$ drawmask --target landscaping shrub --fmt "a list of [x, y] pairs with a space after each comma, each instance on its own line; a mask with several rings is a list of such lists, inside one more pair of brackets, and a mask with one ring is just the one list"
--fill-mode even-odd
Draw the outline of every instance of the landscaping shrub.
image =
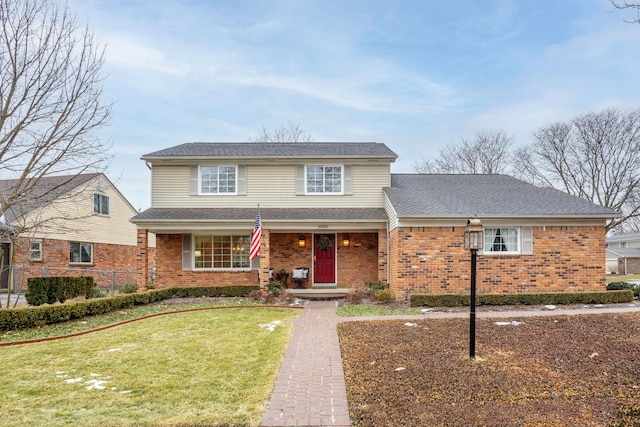
[[640, 285], [636, 285], [634, 284], [621, 281], [617, 282], [614, 282], [607, 284], [607, 290], [632, 290], [636, 298], [640, 298]]
[[369, 294], [370, 285], [365, 286], [361, 284], [354, 286], [351, 292], [347, 293], [345, 297], [345, 301], [350, 304], [360, 304]]
[[[478, 295], [476, 301], [478, 305], [539, 305], [560, 304], [564, 305], [573, 304], [601, 304], [622, 303], [632, 301], [634, 296], [633, 291], [628, 289], [603, 292], [568, 293], [510, 294], [484, 294]], [[425, 306], [430, 307], [445, 307], [466, 306], [470, 305], [470, 296], [463, 294], [412, 294], [410, 297], [410, 306], [415, 307]]]
[[137, 284], [133, 283], [125, 283], [120, 287], [119, 292], [119, 293], [124, 294], [128, 294], [137, 293], [138, 289], [138, 288]]
[[382, 281], [379, 280], [374, 282], [369, 282], [367, 285], [370, 294], [372, 294], [376, 292], [376, 291], [388, 289], [389, 287], [390, 286]]
[[262, 301], [263, 296], [261, 291], [259, 290], [254, 290], [250, 292], [249, 297], [251, 300], [256, 301]]
[[279, 281], [270, 281], [267, 285], [267, 289], [270, 294], [278, 295], [282, 293], [283, 289], [282, 283]]
[[373, 300], [379, 302], [386, 303], [395, 301], [395, 297], [391, 290], [389, 289], [381, 289], [374, 291], [372, 297]]
[[93, 290], [94, 284], [93, 277], [87, 276], [48, 276], [44, 277], [34, 277], [28, 279], [28, 288], [25, 297], [29, 305], [38, 306], [44, 304], [52, 304], [56, 302], [62, 303], [68, 299], [83, 296], [86, 298], [92, 298], [94, 294]]

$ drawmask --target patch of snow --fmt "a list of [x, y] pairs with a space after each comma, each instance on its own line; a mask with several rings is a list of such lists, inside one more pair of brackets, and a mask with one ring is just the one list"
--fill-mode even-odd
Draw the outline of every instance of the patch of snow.
[[557, 307], [554, 305], [547, 305], [543, 307], [546, 309], [549, 310], [555, 310]]
[[407, 369], [404, 367], [399, 367], [394, 370], [396, 371], [401, 371]]
[[132, 390], [123, 390], [125, 391], [120, 391], [120, 394], [127, 394], [132, 393]]
[[106, 384], [106, 381], [102, 380], [90, 380], [83, 383], [88, 386], [85, 388], [88, 390], [103, 390], [106, 388], [104, 384]]
[[405, 326], [413, 327], [417, 327], [417, 323], [413, 323], [407, 322], [406, 324], [405, 322]]
[[597, 304], [595, 305], [594, 306], [594, 307], [599, 308], [604, 307], [604, 305], [602, 304]]
[[102, 376], [102, 374], [92, 373], [90, 373], [91, 378], [92, 377], [95, 377]]
[[524, 323], [525, 322], [513, 321], [511, 322], [495, 322], [496, 325], [501, 326], [518, 326]]
[[113, 349], [109, 349], [108, 352], [113, 352], [122, 351], [122, 348], [111, 348]]
[[599, 355], [597, 352], [592, 353], [589, 357], [592, 358], [593, 358]]
[[80, 377], [78, 378], [74, 378], [65, 380], [65, 383], [69, 384], [78, 383], [76, 382], [80, 382], [84, 379]]
[[280, 320], [276, 320], [267, 324], [259, 324], [259, 327], [262, 328], [266, 329], [270, 332], [272, 332], [275, 330], [276, 326], [282, 323]]
[[432, 308], [424, 308], [420, 310], [422, 314], [423, 313], [425, 313], [435, 310]]

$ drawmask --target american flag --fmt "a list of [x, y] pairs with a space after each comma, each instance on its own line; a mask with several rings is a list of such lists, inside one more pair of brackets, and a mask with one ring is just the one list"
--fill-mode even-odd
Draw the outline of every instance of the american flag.
[[256, 217], [255, 225], [252, 233], [250, 247], [250, 251], [249, 256], [250, 260], [254, 260], [260, 253], [260, 248], [262, 229], [260, 214], [259, 210]]

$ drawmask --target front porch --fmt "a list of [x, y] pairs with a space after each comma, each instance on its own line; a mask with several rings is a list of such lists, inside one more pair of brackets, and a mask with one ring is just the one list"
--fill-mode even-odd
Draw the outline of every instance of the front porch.
[[[295, 291], [296, 295], [304, 295], [306, 290], [308, 295], [339, 294], [343, 296], [352, 288], [380, 280], [387, 283], [387, 234], [385, 229], [369, 232], [350, 232], [339, 230], [334, 231], [328, 230], [320, 232], [280, 232], [273, 230], [263, 230], [260, 260], [260, 283], [265, 289], [270, 280], [279, 280], [287, 291]], [[299, 281], [295, 276], [301, 269], [308, 270], [307, 278]]]

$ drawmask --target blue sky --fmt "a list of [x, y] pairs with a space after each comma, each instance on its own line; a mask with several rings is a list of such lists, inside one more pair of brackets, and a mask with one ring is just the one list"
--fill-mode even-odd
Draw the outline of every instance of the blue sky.
[[624, 109], [640, 109], [640, 25], [624, 23], [634, 15], [613, 9], [608, 0], [454, 0], [449, 1], [321, 0], [69, 0], [69, 6], [107, 47], [105, 99], [115, 103], [112, 123], [102, 134], [114, 144], [115, 158], [107, 174], [136, 208], [149, 208], [150, 175], [140, 155], [186, 142], [248, 142], [259, 130], [292, 122], [307, 130], [315, 141], [382, 141], [400, 156], [392, 172], [412, 172], [415, 161], [424, 156], [436, 156], [442, 147], [472, 137], [479, 130], [502, 129], [514, 136], [516, 145], [528, 144], [532, 131], [556, 121], [567, 120], [578, 114], [613, 107]]

